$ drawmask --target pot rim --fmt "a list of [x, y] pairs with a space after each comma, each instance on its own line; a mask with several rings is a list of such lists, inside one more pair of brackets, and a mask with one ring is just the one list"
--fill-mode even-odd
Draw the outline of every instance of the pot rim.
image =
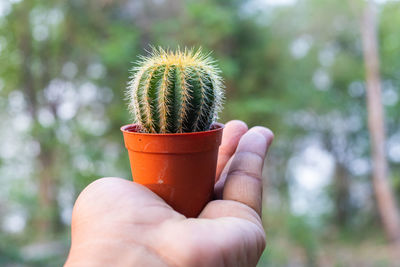
[[162, 136], [189, 136], [194, 135], [205, 134], [215, 132], [222, 130], [225, 126], [224, 124], [217, 122], [215, 122], [210, 126], [215, 128], [210, 130], [204, 131], [193, 132], [177, 133], [145, 133], [141, 132], [129, 131], [128, 129], [132, 127], [138, 127], [138, 124], [134, 123], [132, 124], [128, 124], [121, 127], [120, 128], [121, 131], [126, 134], [135, 135], [143, 135]]

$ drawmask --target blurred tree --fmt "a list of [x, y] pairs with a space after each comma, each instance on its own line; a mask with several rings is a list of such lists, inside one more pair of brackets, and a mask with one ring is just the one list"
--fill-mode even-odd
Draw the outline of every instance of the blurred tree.
[[376, 31], [376, 12], [375, 7], [372, 1], [368, 1], [363, 16], [362, 29], [365, 64], [366, 69], [367, 91], [368, 124], [371, 137], [372, 158], [373, 166], [373, 173], [372, 178], [379, 211], [381, 216], [384, 229], [389, 240], [394, 243], [400, 248], [400, 216], [392, 190], [387, 177], [387, 165], [385, 147], [384, 116], [381, 97], [381, 82], [379, 70], [379, 66], [378, 43]]
[[[42, 46], [36, 47], [30, 27], [24, 25], [30, 25], [30, 15], [35, 3], [32, 1], [25, 1], [16, 6], [14, 13], [10, 15], [9, 21], [16, 43], [15, 49], [21, 59], [21, 64], [17, 66], [18, 81], [18, 85], [24, 92], [26, 104], [26, 109], [31, 119], [33, 125], [32, 134], [35, 139], [41, 144], [41, 149], [38, 157], [37, 166], [38, 200], [38, 208], [34, 212], [34, 216], [33, 220], [36, 225], [36, 229], [35, 233], [41, 238], [45, 237], [46, 232], [55, 230], [55, 225], [58, 221], [58, 207], [56, 201], [56, 193], [57, 179], [55, 179], [54, 166], [55, 152], [51, 144], [49, 137], [55, 133], [51, 130], [47, 130], [41, 127], [38, 120], [38, 111], [41, 104], [38, 100], [39, 92], [39, 88], [44, 88], [50, 81], [51, 77], [49, 50], [50, 42], [45, 41]], [[34, 64], [41, 64], [41, 69], [40, 73], [35, 73]], [[47, 105], [53, 105], [51, 109], [53, 116], [56, 115], [55, 103], [47, 103]], [[12, 16], [17, 20], [11, 20]]]
[[[377, 243], [380, 229], [376, 222], [370, 180], [367, 112], [365, 102], [366, 93], [362, 40], [359, 26], [359, 11], [363, 8], [362, 1], [304, 0], [285, 5], [265, 5], [264, 1], [182, 0], [96, 0], [82, 1], [2, 0], [0, 4], [0, 106], [0, 141], [0, 226], [5, 232], [0, 234], [0, 264], [26, 261], [29, 266], [35, 261], [26, 256], [25, 245], [38, 239], [61, 240], [66, 243], [72, 205], [79, 192], [94, 179], [103, 176], [131, 177], [119, 127], [131, 121], [124, 100], [124, 92], [133, 63], [151, 44], [165, 46], [201, 46], [219, 61], [226, 82], [227, 99], [221, 120], [243, 119], [251, 126], [259, 124], [271, 127], [277, 135], [270, 153], [266, 190], [268, 215], [267, 223], [276, 218], [276, 223], [268, 228], [271, 251], [279, 251], [288, 260], [279, 265], [300, 265], [295, 256], [304, 254], [304, 264], [317, 264], [321, 251], [336, 252], [330, 246], [344, 229], [353, 240], [358, 232], [363, 239], [369, 239], [371, 232], [378, 232]], [[397, 177], [396, 192], [400, 193], [400, 153], [399, 102], [400, 74], [400, 39], [398, 34], [400, 2], [389, 1], [379, 5], [379, 51], [382, 61], [382, 96], [385, 110], [388, 141], [389, 167], [388, 179]], [[297, 174], [290, 163], [312, 145], [327, 154], [332, 162], [332, 173], [314, 180], [305, 174]], [[314, 201], [299, 198], [292, 192], [299, 181], [306, 180], [314, 185], [326, 178], [328, 185], [323, 185], [323, 195]], [[292, 216], [297, 212], [292, 203], [306, 203], [305, 216]], [[322, 214], [313, 209], [314, 205], [322, 209]], [[270, 265], [277, 265], [269, 254]], [[60, 266], [64, 256], [58, 255]], [[320, 154], [314, 154], [316, 163]], [[318, 239], [325, 240], [316, 245]], [[363, 253], [369, 256], [376, 253]]]

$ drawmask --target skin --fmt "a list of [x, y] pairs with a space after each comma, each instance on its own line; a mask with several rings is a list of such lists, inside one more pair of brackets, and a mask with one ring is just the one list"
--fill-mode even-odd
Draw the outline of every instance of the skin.
[[243, 121], [231, 121], [226, 124], [219, 153], [215, 191], [216, 200], [209, 202], [197, 218], [188, 218], [176, 212], [155, 194], [143, 186], [120, 178], [103, 178], [95, 181], [82, 191], [76, 202], [73, 210], [71, 230], [72, 239], [69, 255], [65, 266], [235, 266], [256, 266], [265, 246], [265, 235], [261, 221], [262, 199], [262, 168], [267, 151], [273, 139], [273, 133], [266, 128], [257, 126], [249, 130]]

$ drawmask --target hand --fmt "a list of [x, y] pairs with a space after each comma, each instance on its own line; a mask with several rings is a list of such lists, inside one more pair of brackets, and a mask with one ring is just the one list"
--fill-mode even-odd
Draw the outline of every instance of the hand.
[[265, 247], [265, 234], [261, 223], [262, 187], [262, 169], [266, 152], [273, 139], [272, 131], [262, 127], [255, 127], [249, 130], [243, 122], [231, 121], [226, 124], [220, 149], [216, 177], [220, 177], [215, 187], [216, 199], [208, 203], [198, 218], [188, 218], [176, 212], [155, 194], [143, 186], [120, 178], [102, 178], [89, 185], [78, 197], [73, 210], [71, 232], [72, 238], [71, 247], [66, 266], [233, 266], [255, 266]]

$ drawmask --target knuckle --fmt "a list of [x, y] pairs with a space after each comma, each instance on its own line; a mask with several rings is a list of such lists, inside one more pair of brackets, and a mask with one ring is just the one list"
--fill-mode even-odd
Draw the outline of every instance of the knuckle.
[[250, 178], [254, 179], [260, 182], [262, 177], [260, 173], [249, 171], [241, 169], [233, 169], [228, 172], [228, 176], [236, 177], [234, 176]]

